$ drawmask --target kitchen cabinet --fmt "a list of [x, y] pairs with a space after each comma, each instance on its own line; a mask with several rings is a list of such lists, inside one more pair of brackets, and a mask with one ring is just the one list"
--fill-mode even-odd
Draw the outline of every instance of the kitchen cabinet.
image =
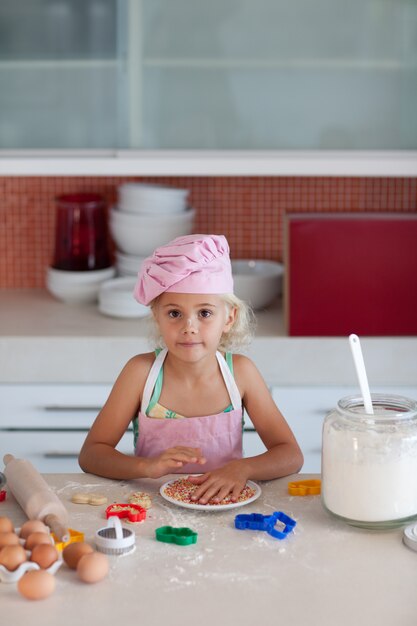
[[[322, 426], [325, 416], [336, 406], [339, 399], [349, 395], [358, 395], [359, 391], [358, 387], [330, 386], [308, 386], [286, 387], [274, 386], [272, 390], [273, 399], [289, 424], [304, 454], [304, 463], [302, 471], [309, 473], [320, 473], [321, 467]], [[405, 396], [417, 400], [417, 386], [388, 386], [371, 388], [373, 393], [391, 393]]]
[[417, 40], [414, 35], [417, 23], [417, 5], [407, 0], [321, 0], [312, 4], [309, 0], [259, 0], [256, 4], [250, 0], [54, 0], [3, 0], [0, 6], [0, 147], [8, 150], [45, 149], [98, 151], [165, 150], [300, 151], [307, 150], [415, 150], [417, 146], [415, 111], [417, 100]]
[[[29, 459], [39, 471], [47, 473], [53, 472], [57, 473], [79, 471], [77, 458], [83, 442], [90, 427], [111, 390], [111, 385], [105, 384], [48, 384], [20, 385], [0, 385], [0, 460], [7, 453], [12, 453], [15, 457]], [[252, 456], [266, 450], [249, 420], [245, 428], [243, 439], [244, 452], [246, 456]], [[126, 454], [133, 454], [133, 427], [129, 427], [116, 448]]]

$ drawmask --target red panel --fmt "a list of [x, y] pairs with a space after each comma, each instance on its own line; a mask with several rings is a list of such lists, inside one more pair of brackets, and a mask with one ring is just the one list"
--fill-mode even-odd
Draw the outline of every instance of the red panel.
[[327, 214], [322, 216], [296, 215], [288, 216], [287, 262], [288, 266], [287, 311], [288, 333], [293, 336], [309, 335], [326, 336], [348, 335], [353, 332], [362, 335], [417, 335], [417, 215], [410, 216], [386, 214], [373, 215], [365, 214], [336, 216]]

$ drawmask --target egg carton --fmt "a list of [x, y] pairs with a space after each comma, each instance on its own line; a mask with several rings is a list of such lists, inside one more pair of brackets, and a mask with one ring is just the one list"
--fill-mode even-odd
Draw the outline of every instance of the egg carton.
[[[7, 583], [12, 583], [16, 582], [28, 571], [41, 569], [38, 564], [28, 560], [20, 565], [19, 567], [14, 570], [9, 570], [4, 566], [0, 564], [0, 582]], [[58, 559], [48, 568], [44, 570], [49, 573], [55, 575], [55, 574], [61, 566], [63, 562], [62, 555], [59, 553]], [[20, 535], [20, 527], [15, 529], [16, 534]], [[24, 539], [19, 539], [20, 545], [24, 545]], [[31, 551], [26, 550], [26, 553], [29, 559]], [[53, 539], [51, 536], [51, 543], [53, 546]]]
[[[2, 565], [0, 565], [0, 581], [6, 583], [12, 583], [16, 582], [27, 572], [33, 570], [41, 570], [40, 566], [36, 563], [29, 561], [25, 561], [27, 562], [22, 563], [18, 568], [12, 571], [8, 570]], [[61, 566], [63, 562], [62, 557], [59, 557], [50, 567], [44, 570], [53, 575], [56, 573]]]

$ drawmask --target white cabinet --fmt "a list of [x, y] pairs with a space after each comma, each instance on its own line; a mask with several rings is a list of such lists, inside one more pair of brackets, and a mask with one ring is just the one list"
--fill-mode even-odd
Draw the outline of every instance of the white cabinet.
[[[89, 429], [110, 391], [110, 385], [28, 385], [0, 385], [0, 461], [6, 453], [30, 460], [40, 472], [53, 472], [60, 473], [80, 471], [77, 458], [83, 442]], [[119, 443], [118, 449], [128, 454], [133, 454], [133, 434], [130, 428]]]
[[[25, 384], [17, 385], [0, 385], [0, 462], [6, 453], [30, 460], [39, 471], [44, 473], [53, 472], [62, 473], [79, 471], [77, 458], [83, 442], [89, 429], [111, 390], [111, 385], [103, 384]], [[247, 457], [262, 453], [266, 449], [249, 421], [243, 436], [244, 449]], [[117, 449], [127, 454], [133, 454], [133, 432], [131, 426], [119, 443]]]
[[[274, 386], [272, 392], [274, 400], [292, 429], [304, 455], [304, 464], [302, 471], [306, 473], [320, 473], [321, 467], [322, 425], [326, 414], [335, 407], [339, 399], [348, 395], [358, 394], [358, 388], [352, 387], [328, 387], [324, 386], [316, 387], [282, 387]], [[393, 393], [406, 396], [417, 400], [417, 387], [396, 387], [384, 386], [383, 388], [377, 387], [373, 388], [371, 392], [378, 392]]]

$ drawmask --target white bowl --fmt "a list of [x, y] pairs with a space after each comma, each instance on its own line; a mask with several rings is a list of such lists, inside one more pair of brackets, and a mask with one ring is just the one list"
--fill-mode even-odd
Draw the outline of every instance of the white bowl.
[[177, 237], [191, 234], [195, 215], [195, 209], [189, 209], [182, 213], [164, 215], [162, 219], [160, 215], [136, 214], [124, 213], [112, 208], [110, 212], [109, 226], [111, 234], [119, 250], [129, 255], [148, 256], [158, 247], [167, 243]]
[[116, 278], [105, 282], [101, 285], [99, 293], [99, 311], [104, 314], [114, 317], [125, 318], [138, 318], [147, 316], [150, 312], [150, 308], [139, 303], [134, 299], [133, 292], [136, 281], [136, 279], [129, 277], [123, 278]]
[[119, 187], [118, 192], [119, 206], [119, 210], [134, 213], [149, 213], [154, 214], [178, 213], [186, 210], [187, 206], [187, 202], [188, 190], [180, 189], [157, 185], [152, 185], [141, 183], [125, 183]]
[[247, 302], [256, 310], [262, 309], [272, 303], [282, 292], [282, 280], [284, 269], [283, 265], [277, 262], [265, 260], [259, 260], [239, 259], [231, 261], [235, 295]]
[[119, 276], [137, 276], [143, 261], [147, 257], [143, 256], [129, 255], [123, 253], [117, 250], [115, 254], [116, 258], [116, 264], [117, 272]]
[[46, 284], [48, 291], [58, 299], [68, 303], [80, 304], [97, 301], [101, 283], [115, 276], [116, 271], [115, 267], [106, 268], [102, 270], [86, 271], [70, 271], [60, 270], [50, 267], [47, 269]]

